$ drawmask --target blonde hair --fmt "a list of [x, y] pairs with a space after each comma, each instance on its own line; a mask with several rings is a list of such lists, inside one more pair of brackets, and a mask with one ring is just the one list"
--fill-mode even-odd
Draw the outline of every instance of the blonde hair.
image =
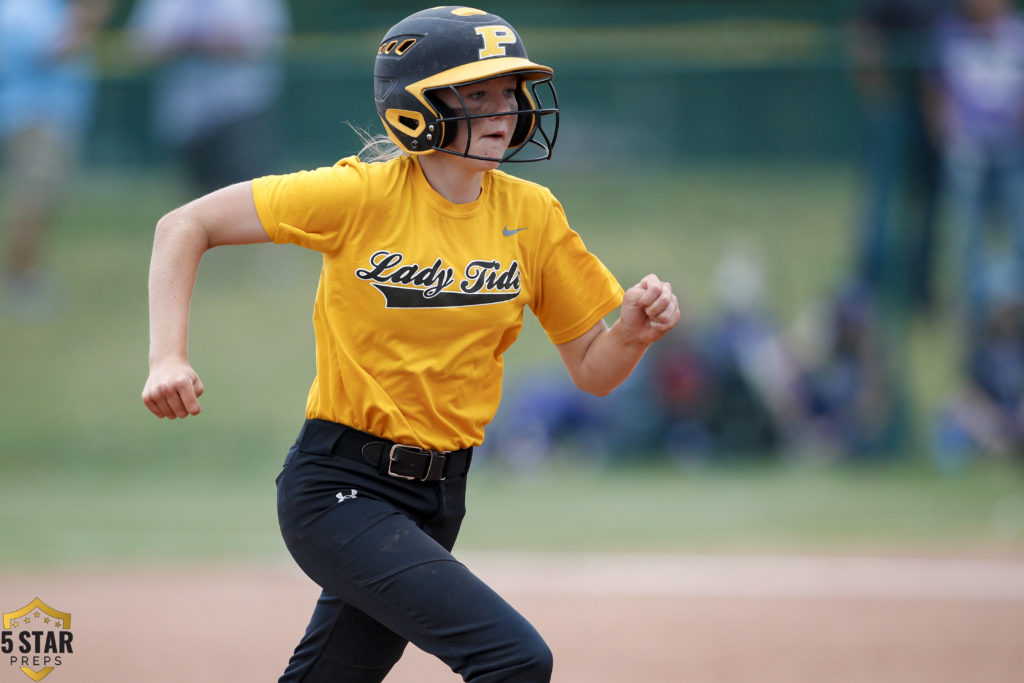
[[376, 135], [350, 122], [345, 122], [360, 139], [362, 146], [357, 155], [364, 163], [384, 162], [400, 157], [406, 154], [398, 145], [385, 134]]

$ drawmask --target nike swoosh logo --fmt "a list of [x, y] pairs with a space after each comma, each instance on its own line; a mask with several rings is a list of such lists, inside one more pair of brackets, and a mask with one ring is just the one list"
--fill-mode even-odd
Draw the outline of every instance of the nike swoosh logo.
[[503, 227], [503, 236], [510, 236], [516, 234], [516, 233], [530, 228], [524, 227], [510, 230], [507, 225]]

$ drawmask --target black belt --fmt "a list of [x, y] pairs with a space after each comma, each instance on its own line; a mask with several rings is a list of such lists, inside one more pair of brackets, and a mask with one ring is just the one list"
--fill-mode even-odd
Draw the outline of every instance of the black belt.
[[361, 460], [375, 467], [380, 473], [397, 478], [425, 482], [434, 482], [463, 475], [469, 470], [472, 454], [472, 447], [454, 451], [437, 451], [394, 442], [340, 424], [319, 420], [309, 420], [306, 428], [344, 430], [332, 448], [332, 454], [354, 460]]

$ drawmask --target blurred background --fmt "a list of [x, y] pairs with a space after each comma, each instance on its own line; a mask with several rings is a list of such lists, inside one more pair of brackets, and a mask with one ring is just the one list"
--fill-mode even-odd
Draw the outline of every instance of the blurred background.
[[[1024, 302], [1020, 266], [1024, 251], [1024, 28], [1013, 3], [994, 0], [622, 2], [606, 0], [519, 0], [485, 5], [517, 27], [533, 60], [554, 67], [562, 125], [553, 161], [504, 169], [551, 187], [587, 244], [627, 286], [651, 271], [672, 282], [684, 309], [682, 324], [649, 352], [631, 380], [603, 400], [573, 390], [555, 353], [532, 317], [506, 359], [505, 399], [478, 455], [462, 547], [475, 550], [828, 551], [1019, 555], [1024, 547]], [[5, 247], [0, 337], [0, 568], [221, 559], [288, 560], [276, 531], [273, 480], [300, 425], [313, 367], [311, 313], [320, 260], [295, 248], [259, 246], [213, 251], [204, 259], [192, 308], [191, 357], [207, 388], [201, 417], [178, 422], [156, 421], [138, 400], [147, 372], [146, 279], [153, 227], [164, 212], [207, 190], [241, 179], [332, 164], [361, 146], [349, 123], [380, 134], [372, 99], [373, 58], [385, 29], [421, 5], [387, 0], [215, 1], [0, 0], [0, 136], [5, 150], [0, 215]]]

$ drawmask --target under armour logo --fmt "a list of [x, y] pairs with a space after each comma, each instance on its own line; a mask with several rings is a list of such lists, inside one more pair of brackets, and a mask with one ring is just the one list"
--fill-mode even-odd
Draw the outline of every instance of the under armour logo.
[[354, 489], [350, 489], [350, 493], [340, 492], [336, 494], [337, 500], [338, 498], [338, 503], [342, 503], [346, 500], [351, 499], [355, 499], [357, 495], [357, 491]]

